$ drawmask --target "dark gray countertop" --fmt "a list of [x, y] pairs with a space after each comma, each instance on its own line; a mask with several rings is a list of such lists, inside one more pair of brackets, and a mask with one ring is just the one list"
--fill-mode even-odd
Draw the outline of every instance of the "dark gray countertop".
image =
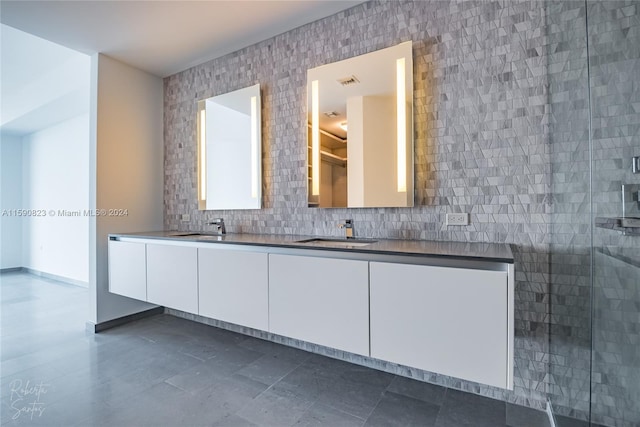
[[347, 240], [333, 237], [289, 235], [243, 234], [229, 233], [223, 236], [205, 235], [183, 236], [190, 232], [182, 231], [154, 231], [150, 232], [116, 233], [109, 235], [115, 237], [124, 237], [171, 240], [216, 244], [232, 244], [306, 249], [391, 255], [425, 256], [510, 263], [514, 262], [513, 255], [509, 244], [494, 243], [405, 240], [375, 239], [375, 242], [365, 246], [355, 247], [333, 246], [329, 243], [325, 243], [321, 246], [307, 243], [300, 243], [299, 241], [318, 237], [339, 240]]

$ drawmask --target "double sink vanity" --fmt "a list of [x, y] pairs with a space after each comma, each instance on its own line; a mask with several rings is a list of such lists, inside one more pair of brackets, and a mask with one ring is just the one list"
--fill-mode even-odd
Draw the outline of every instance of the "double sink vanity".
[[514, 287], [513, 255], [508, 244], [324, 238], [305, 236], [242, 234], [213, 235], [181, 232], [126, 233], [109, 235], [109, 284], [111, 292], [188, 313], [369, 358], [506, 389], [513, 389]]
[[[203, 317], [218, 325], [260, 337], [407, 375], [411, 368], [506, 389], [513, 389], [514, 305], [514, 259], [508, 244], [322, 238], [310, 236], [243, 234], [224, 234], [224, 222], [220, 220], [212, 223], [222, 235], [182, 232], [156, 232], [109, 235], [109, 288], [111, 292], [165, 307], [172, 311]], [[411, 40], [398, 45], [308, 70], [306, 127], [307, 175], [307, 206], [311, 208], [411, 208], [414, 204], [413, 101], [413, 68]], [[253, 86], [198, 101], [195, 128], [198, 158], [196, 192], [198, 210], [218, 211], [262, 209], [262, 147], [260, 82]], [[353, 225], [348, 219], [343, 225], [347, 237], [353, 237]], [[181, 221], [189, 222], [189, 214], [183, 211]], [[446, 225], [467, 226], [468, 220]]]

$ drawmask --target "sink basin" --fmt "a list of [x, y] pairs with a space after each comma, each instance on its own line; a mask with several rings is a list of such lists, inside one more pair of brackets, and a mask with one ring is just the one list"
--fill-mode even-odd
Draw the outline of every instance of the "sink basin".
[[330, 247], [343, 247], [347, 248], [360, 247], [364, 247], [376, 242], [376, 240], [362, 239], [341, 239], [319, 238], [312, 238], [310, 239], [300, 240], [295, 243], [307, 244], [315, 246]]

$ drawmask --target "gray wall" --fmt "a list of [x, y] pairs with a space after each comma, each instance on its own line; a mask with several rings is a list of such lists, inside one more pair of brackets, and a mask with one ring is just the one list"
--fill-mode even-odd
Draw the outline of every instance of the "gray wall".
[[[430, 381], [531, 406], [543, 407], [547, 388], [549, 293], [550, 172], [547, 58], [544, 3], [534, 1], [512, 2], [383, 2], [373, 1], [296, 29], [165, 79], [165, 227], [169, 229], [206, 229], [209, 219], [223, 215], [229, 232], [339, 235], [338, 221], [353, 217], [357, 235], [371, 237], [496, 242], [513, 243], [516, 257], [516, 364], [514, 393], [439, 376], [427, 376]], [[375, 209], [311, 209], [306, 207], [306, 69], [398, 44], [408, 39], [414, 42], [414, 103], [416, 207]], [[261, 83], [263, 102], [263, 180], [264, 208], [259, 211], [197, 211], [196, 184], [196, 100]], [[445, 212], [471, 212], [471, 226], [446, 228], [444, 224]], [[184, 213], [191, 215], [190, 222], [179, 221]]]

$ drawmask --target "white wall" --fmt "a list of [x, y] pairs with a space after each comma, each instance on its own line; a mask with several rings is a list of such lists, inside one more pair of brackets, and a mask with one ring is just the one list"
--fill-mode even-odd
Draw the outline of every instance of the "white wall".
[[22, 218], [23, 232], [23, 266], [38, 271], [74, 280], [78, 282], [87, 283], [89, 276], [88, 240], [89, 224], [88, 217], [84, 215], [84, 211], [89, 209], [89, 117], [87, 113], [23, 137], [23, 198], [22, 203], [24, 208], [47, 214], [43, 216], [28, 216]]
[[[413, 205], [413, 179], [412, 158], [409, 154], [405, 162], [407, 166], [407, 192], [397, 192], [397, 169], [396, 100], [395, 96], [365, 96], [347, 98], [347, 113], [349, 125], [349, 132], [347, 148], [348, 152], [348, 207], [362, 207], [369, 206], [388, 207], [409, 206]], [[407, 154], [412, 151], [408, 147]]]
[[90, 322], [97, 324], [144, 310], [154, 306], [108, 292], [107, 246], [109, 233], [155, 230], [163, 230], [163, 193], [164, 189], [163, 154], [163, 81], [159, 78], [115, 60], [102, 54], [92, 55], [91, 98], [91, 171], [90, 202], [93, 207], [103, 209], [127, 209], [128, 215], [115, 217], [102, 216], [90, 218], [90, 281], [91, 313]]
[[[1, 135], [0, 140], [0, 210], [22, 209], [22, 149], [20, 137]], [[8, 214], [2, 214], [0, 225], [0, 269], [22, 267], [22, 218]]]

